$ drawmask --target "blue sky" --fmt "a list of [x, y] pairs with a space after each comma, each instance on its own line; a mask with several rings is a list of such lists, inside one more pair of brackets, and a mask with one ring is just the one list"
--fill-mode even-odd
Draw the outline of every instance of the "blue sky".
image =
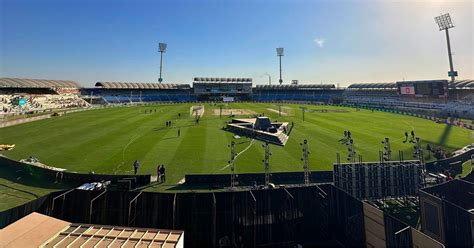
[[216, 77], [253, 77], [255, 83], [266, 83], [265, 73], [270, 73], [275, 84], [278, 79], [278, 59], [274, 48], [281, 46], [285, 48], [283, 60], [283, 78], [286, 84], [295, 78], [302, 83], [335, 83], [342, 86], [357, 82], [382, 82], [402, 80], [447, 78], [448, 64], [444, 33], [439, 32], [433, 18], [441, 13], [449, 12], [456, 25], [451, 34], [455, 68], [459, 73], [459, 79], [474, 79], [473, 20], [473, 3], [469, 1], [264, 1], [231, 0], [178, 1], [127, 0], [120, 1], [86, 0], [0, 0], [0, 76], [9, 77], [77, 80], [83, 86], [92, 86], [96, 81], [157, 82], [159, 68], [159, 54], [157, 50], [159, 41], [168, 43], [168, 50], [164, 57], [164, 82], [175, 83], [190, 83], [195, 76]]

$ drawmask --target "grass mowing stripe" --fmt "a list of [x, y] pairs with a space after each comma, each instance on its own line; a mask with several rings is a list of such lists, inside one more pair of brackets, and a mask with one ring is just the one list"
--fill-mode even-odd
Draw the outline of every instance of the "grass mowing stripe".
[[[213, 114], [214, 109], [219, 109], [218, 105], [204, 103], [205, 113], [200, 125], [193, 125], [194, 118], [189, 116], [189, 108], [196, 103], [116, 108], [87, 111], [69, 114], [61, 117], [0, 129], [0, 143], [14, 143], [18, 146], [14, 150], [1, 153], [16, 159], [37, 155], [45, 163], [83, 172], [94, 171], [108, 173], [127, 173], [132, 170], [131, 164], [135, 158], [142, 162], [140, 173], [155, 173], [157, 163], [164, 163], [168, 170], [168, 184], [177, 182], [187, 173], [229, 173], [231, 169], [221, 170], [229, 161], [229, 150], [227, 146], [232, 139], [232, 134], [221, 129], [225, 122], [232, 119], [228, 116], [219, 117]], [[330, 112], [305, 112], [305, 122], [302, 121], [302, 114], [299, 104], [283, 104], [294, 116], [280, 116], [276, 113], [268, 111], [267, 108], [277, 109], [276, 104], [264, 103], [225, 103], [225, 109], [247, 109], [266, 114], [273, 120], [294, 122], [295, 126], [286, 147], [271, 147], [271, 171], [301, 171], [301, 148], [299, 144], [305, 138], [309, 138], [310, 158], [310, 168], [330, 170], [338, 152], [344, 157], [348, 154], [346, 146], [338, 143], [343, 131], [350, 129], [356, 142], [356, 152], [363, 155], [364, 161], [378, 160], [378, 152], [382, 147], [380, 141], [385, 137], [391, 138], [394, 155], [399, 150], [406, 151], [405, 158], [410, 158], [412, 144], [402, 144], [403, 133], [412, 127], [424, 142], [435, 144], [442, 142], [444, 146], [450, 149], [459, 148], [473, 142], [474, 138], [471, 131], [456, 127], [448, 128], [444, 125], [419, 118], [377, 111], [373, 112], [365, 110], [357, 111], [351, 108], [328, 106], [319, 106], [305, 105], [310, 109], [346, 110], [342, 113]], [[262, 142], [256, 141], [236, 162], [237, 172], [263, 172], [263, 153]], [[236, 149], [238, 153], [247, 147], [251, 140], [243, 137], [237, 140]], [[175, 128], [166, 128], [163, 123], [167, 120], [173, 120]], [[144, 110], [156, 108], [158, 113], [144, 114]], [[181, 137], [177, 137], [177, 126], [181, 126]], [[177, 120], [177, 113], [182, 113], [183, 119]]]

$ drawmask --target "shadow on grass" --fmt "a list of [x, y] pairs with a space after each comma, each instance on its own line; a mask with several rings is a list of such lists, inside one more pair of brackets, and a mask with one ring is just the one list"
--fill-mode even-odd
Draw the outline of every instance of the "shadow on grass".
[[[42, 175], [34, 174], [30, 171], [24, 170], [18, 170], [14, 171], [8, 168], [2, 167], [0, 165], [0, 178], [4, 179], [11, 182], [15, 184], [31, 187], [47, 189], [56, 190], [60, 190], [74, 187], [73, 185], [69, 185], [66, 183], [57, 184], [53, 182], [48, 181], [41, 176]], [[5, 186], [4, 184], [1, 185]]]
[[452, 129], [452, 125], [449, 125], [447, 124], [444, 129], [443, 132], [440, 137], [438, 141], [438, 144], [442, 146], [445, 146], [448, 139], [450, 133]]
[[[13, 187], [10, 186], [2, 183], [0, 183], [0, 186], [3, 187], [11, 189], [17, 191], [30, 195], [34, 196], [35, 198], [39, 198], [40, 196], [36, 194], [35, 193], [20, 189]], [[17, 197], [16, 195], [15, 197]], [[27, 199], [26, 197], [25, 199]]]

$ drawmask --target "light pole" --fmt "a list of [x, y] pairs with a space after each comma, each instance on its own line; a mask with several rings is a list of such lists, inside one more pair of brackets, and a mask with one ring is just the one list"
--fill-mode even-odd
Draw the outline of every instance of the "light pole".
[[231, 166], [231, 181], [230, 186], [232, 189], [236, 187], [237, 183], [236, 184], [235, 166], [235, 159], [236, 155], [235, 148], [235, 143], [233, 140], [229, 146], [230, 150], [230, 160], [229, 162]]
[[159, 43], [160, 60], [160, 73], [159, 78], [158, 80], [160, 84], [163, 81], [162, 76], [162, 67], [163, 53], [167, 52], [166, 51], [167, 45], [166, 43]]
[[303, 123], [305, 120], [305, 111], [307, 108], [308, 107], [300, 106], [300, 108], [302, 111], [302, 119]]
[[269, 81], [269, 85], [271, 85], [271, 75], [267, 73], [265, 73], [264, 76], [268, 76]]
[[309, 185], [310, 183], [310, 177], [309, 158], [309, 152], [307, 139], [304, 139], [304, 142], [301, 144], [303, 153], [303, 157], [301, 160], [303, 161], [304, 177], [304, 183], [305, 185]]
[[389, 138], [385, 138], [381, 143], [384, 145], [384, 149], [382, 159], [383, 157], [383, 161], [391, 161], [391, 154], [392, 154], [390, 142]]
[[273, 154], [271, 154], [269, 145], [266, 141], [266, 143], [262, 145], [265, 150], [265, 153], [264, 160], [261, 161], [264, 163], [265, 179], [265, 187], [268, 188], [270, 183], [270, 156]]
[[449, 29], [454, 27], [454, 25], [451, 19], [449, 13], [445, 14], [435, 17], [435, 21], [438, 25], [439, 26], [439, 30], [441, 31], [445, 30], [447, 43], [448, 55], [449, 63], [450, 67], [450, 71], [448, 72], [448, 76], [451, 77], [451, 82], [455, 82], [455, 77], [459, 75], [458, 74], [457, 71], [454, 71], [454, 67], [453, 65], [451, 49], [449, 35]]
[[414, 139], [416, 140], [414, 145], [413, 147], [414, 151], [413, 153], [413, 157], [418, 159], [420, 161], [421, 165], [421, 171], [422, 183], [422, 187], [425, 187], [426, 185], [426, 177], [425, 179], [426, 171], [425, 164], [422, 146], [421, 144], [421, 140], [418, 136]]
[[277, 55], [279, 58], [279, 64], [280, 72], [279, 70], [280, 74], [279, 74], [280, 76], [279, 80], [280, 86], [283, 82], [282, 77], [282, 67], [281, 60], [284, 53], [284, 48], [280, 47], [281, 48], [276, 48], [277, 54]]
[[355, 153], [354, 142], [352, 138], [351, 137], [348, 144], [347, 142], [348, 148], [348, 152], [349, 152], [347, 160], [351, 162], [351, 163], [355, 163]]

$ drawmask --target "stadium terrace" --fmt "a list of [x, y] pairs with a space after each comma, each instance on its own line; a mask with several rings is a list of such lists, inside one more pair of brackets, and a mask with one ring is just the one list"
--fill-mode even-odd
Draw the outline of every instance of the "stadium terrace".
[[[82, 88], [75, 81], [7, 78], [0, 78], [1, 109], [3, 115], [65, 107], [87, 106], [93, 104], [160, 102], [223, 101], [221, 100], [266, 102], [277, 101], [297, 101], [317, 103], [344, 103], [363, 106], [376, 106], [404, 110], [408, 108], [414, 113], [446, 116], [453, 116], [461, 118], [474, 118], [472, 104], [474, 97], [474, 80], [462, 80], [451, 82], [444, 80], [431, 80], [384, 83], [359, 83], [351, 84], [346, 88], [339, 88], [332, 84], [253, 85], [251, 78], [222, 78], [194, 77], [192, 84], [173, 84], [118, 82], [97, 82], [94, 88]], [[17, 102], [22, 97], [27, 100], [20, 109]]]

